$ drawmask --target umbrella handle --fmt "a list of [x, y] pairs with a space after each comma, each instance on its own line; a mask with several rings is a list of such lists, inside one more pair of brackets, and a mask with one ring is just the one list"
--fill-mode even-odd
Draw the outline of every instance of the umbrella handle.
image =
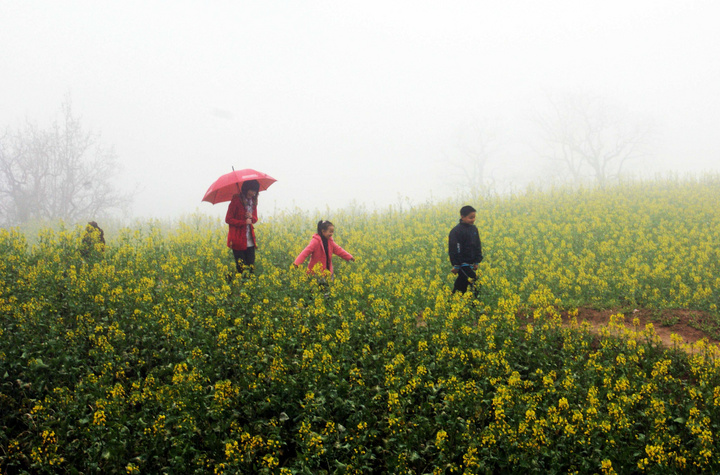
[[[235, 183], [238, 190], [238, 194], [241, 195], [242, 193], [241, 194], [241, 189], [238, 183], [237, 182]], [[234, 166], [231, 166], [233, 172], [235, 171], [234, 168]]]

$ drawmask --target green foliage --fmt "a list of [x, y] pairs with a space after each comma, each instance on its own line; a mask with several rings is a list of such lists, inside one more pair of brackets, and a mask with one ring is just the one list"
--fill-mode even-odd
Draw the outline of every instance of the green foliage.
[[689, 182], [630, 183], [611, 190], [556, 191], [477, 201], [478, 221], [486, 258], [480, 269], [481, 300], [453, 294], [446, 239], [461, 203], [444, 203], [381, 211], [346, 210], [327, 217], [336, 224], [336, 240], [357, 258], [355, 263], [336, 262], [336, 278], [327, 289], [290, 264], [313, 233], [316, 218], [301, 211], [283, 212], [258, 226], [258, 274], [250, 278], [236, 275], [222, 225], [191, 217], [169, 228], [156, 221], [106, 234], [107, 246], [101, 258], [89, 263], [81, 256], [82, 227], [42, 232], [30, 246], [20, 232], [0, 230], [0, 471], [11, 473], [356, 473], [639, 472], [665, 473], [719, 471], [720, 385], [717, 349], [701, 342], [690, 354], [662, 347], [651, 326], [642, 329], [619, 314], [598, 334], [583, 326], [562, 324], [560, 312], [582, 305], [635, 305], [661, 309], [680, 307], [703, 311], [717, 319], [720, 266], [720, 214], [706, 203], [719, 200], [720, 181], [709, 179]]

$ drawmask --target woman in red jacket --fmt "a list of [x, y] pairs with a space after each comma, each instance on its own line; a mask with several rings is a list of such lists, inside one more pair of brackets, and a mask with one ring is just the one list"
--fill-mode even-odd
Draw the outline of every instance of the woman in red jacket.
[[332, 259], [332, 255], [335, 254], [347, 261], [354, 261], [354, 257], [331, 239], [334, 233], [334, 226], [330, 221], [324, 220], [320, 220], [317, 226], [317, 232], [311, 239], [308, 245], [298, 256], [294, 262], [296, 267], [303, 263], [308, 256], [310, 256], [310, 261], [308, 267], [308, 273], [313, 273], [318, 263], [323, 274], [328, 272], [331, 276], [333, 272]]
[[257, 210], [259, 183], [255, 180], [243, 182], [239, 194], [234, 195], [229, 205], [225, 220], [229, 227], [227, 246], [232, 249], [238, 274], [247, 269], [251, 274], [254, 269], [256, 243], [253, 225], [258, 221]]

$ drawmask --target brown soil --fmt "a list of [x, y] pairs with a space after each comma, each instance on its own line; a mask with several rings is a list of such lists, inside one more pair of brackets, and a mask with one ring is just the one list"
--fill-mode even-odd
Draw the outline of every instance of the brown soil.
[[[664, 346], [671, 348], [676, 345], [672, 338], [673, 333], [682, 338], [682, 349], [694, 354], [695, 350], [692, 346], [697, 342], [704, 339], [710, 344], [716, 346], [720, 352], [720, 342], [697, 328], [707, 322], [712, 322], [712, 318], [704, 312], [684, 309], [667, 309], [662, 311], [645, 309], [635, 309], [631, 311], [609, 310], [599, 310], [583, 307], [578, 309], [576, 317], [578, 324], [588, 323], [592, 330], [599, 333], [601, 327], [608, 325], [611, 316], [620, 313], [624, 314], [624, 325], [629, 328], [633, 327], [635, 318], [639, 320], [638, 331], [643, 330], [647, 324], [652, 323], [655, 332]], [[417, 315], [417, 327], [426, 327], [427, 323], [423, 317], [422, 312]], [[571, 319], [567, 312], [562, 312], [563, 324], [570, 325]], [[529, 322], [533, 318], [526, 315], [517, 315]]]
[[[718, 345], [719, 341], [709, 337], [705, 332], [695, 328], [711, 318], [702, 312], [684, 309], [670, 309], [661, 311], [644, 309], [635, 309], [631, 311], [605, 310], [597, 310], [590, 308], [579, 308], [577, 316], [578, 323], [586, 322], [596, 331], [609, 323], [610, 316], [619, 313], [624, 315], [624, 323], [626, 327], [632, 328], [635, 317], [639, 320], [638, 330], [643, 330], [648, 323], [652, 323], [655, 331], [663, 344], [668, 347], [676, 346], [670, 335], [675, 334], [681, 337], [683, 345], [692, 345], [705, 338], [710, 344]], [[570, 323], [570, 318], [565, 312], [562, 319], [566, 324]]]

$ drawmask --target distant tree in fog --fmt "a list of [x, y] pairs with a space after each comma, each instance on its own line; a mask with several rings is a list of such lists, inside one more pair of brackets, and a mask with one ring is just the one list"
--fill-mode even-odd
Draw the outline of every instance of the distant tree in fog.
[[492, 183], [488, 176], [488, 166], [495, 151], [497, 143], [497, 136], [491, 127], [479, 122], [469, 127], [460, 134], [457, 147], [458, 151], [457, 158], [449, 163], [456, 171], [453, 173], [455, 184], [473, 193], [485, 193]]
[[129, 195], [122, 195], [114, 185], [118, 168], [117, 157], [113, 149], [101, 146], [99, 134], [83, 130], [79, 120], [73, 115], [69, 98], [61, 107], [62, 118], [45, 131], [30, 121], [23, 129], [15, 131], [8, 129], [0, 136], [0, 225], [11, 226], [39, 219], [61, 219], [70, 222], [90, 219], [113, 209], [124, 209], [130, 202]]
[[582, 94], [548, 95], [549, 108], [547, 112], [538, 116], [535, 121], [540, 127], [547, 150], [545, 156], [560, 163], [565, 172], [575, 181], [591, 178], [601, 186], [619, 178], [628, 162], [640, 156], [650, 129], [638, 121], [629, 118], [622, 109], [610, 105], [601, 97]]

